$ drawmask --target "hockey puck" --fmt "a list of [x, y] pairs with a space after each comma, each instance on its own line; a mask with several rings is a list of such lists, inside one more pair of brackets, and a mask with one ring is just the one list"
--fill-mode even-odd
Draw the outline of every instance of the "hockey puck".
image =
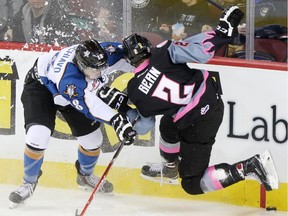
[[266, 211], [277, 211], [277, 208], [273, 206], [268, 206], [270, 207], [266, 207]]

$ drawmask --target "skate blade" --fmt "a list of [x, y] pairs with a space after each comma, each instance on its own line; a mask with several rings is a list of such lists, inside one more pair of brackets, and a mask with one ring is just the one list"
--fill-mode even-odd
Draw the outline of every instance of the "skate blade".
[[[83, 186], [79, 185], [78, 188], [78, 189], [84, 191], [91, 192], [95, 189], [94, 188], [87, 186]], [[100, 192], [99, 190], [95, 193], [97, 194], [107, 196], [114, 196], [114, 192], [113, 191], [111, 192]]]
[[260, 155], [260, 159], [267, 174], [267, 177], [270, 185], [272, 189], [279, 189], [279, 181], [276, 169], [273, 161], [271, 155], [268, 150], [264, 152], [264, 153]]
[[141, 174], [141, 177], [147, 180], [148, 180], [161, 183], [162, 184], [177, 185], [179, 185], [178, 177], [177, 179], [168, 178], [164, 177], [160, 178], [162, 177], [152, 177]]
[[20, 203], [15, 203], [11, 201], [10, 201], [9, 205], [9, 209], [13, 209], [18, 208], [22, 206], [24, 206], [25, 203], [24, 202]]

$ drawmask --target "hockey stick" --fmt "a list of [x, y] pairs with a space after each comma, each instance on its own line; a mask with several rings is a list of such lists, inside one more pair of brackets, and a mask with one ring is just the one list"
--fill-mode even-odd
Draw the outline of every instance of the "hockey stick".
[[209, 3], [218, 9], [222, 11], [225, 9], [225, 8], [212, 0], [207, 0], [208, 4]]
[[100, 179], [92, 192], [87, 202], [85, 206], [79, 215], [78, 213], [78, 209], [76, 209], [76, 211], [75, 216], [84, 216], [85, 213], [87, 209], [92, 201], [94, 197], [94, 195], [98, 190], [99, 187], [103, 180], [107, 175], [114, 162], [118, 156], [124, 145], [125, 141], [126, 140], [122, 141], [120, 145], [114, 155], [112, 159], [108, 165]]

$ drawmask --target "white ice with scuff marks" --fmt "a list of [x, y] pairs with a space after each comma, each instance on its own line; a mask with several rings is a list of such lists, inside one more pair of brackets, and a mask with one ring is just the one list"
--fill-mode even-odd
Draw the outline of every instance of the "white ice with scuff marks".
[[[171, 216], [271, 216], [287, 216], [287, 212], [280, 211], [276, 211], [267, 212], [266, 210], [258, 208], [243, 207], [225, 204], [221, 203], [174, 199], [127, 195], [120, 194], [116, 194], [113, 196], [96, 195], [87, 210], [85, 216]], [[8, 209], [9, 203], [8, 197], [11, 191], [17, 189], [18, 185], [0, 185], [0, 216], [74, 216], [77, 208], [79, 215], [84, 207], [90, 196], [90, 192], [86, 192], [78, 190], [67, 190], [50, 188], [46, 188], [39, 186], [36, 190], [33, 197], [29, 199], [25, 205], [16, 209]]]

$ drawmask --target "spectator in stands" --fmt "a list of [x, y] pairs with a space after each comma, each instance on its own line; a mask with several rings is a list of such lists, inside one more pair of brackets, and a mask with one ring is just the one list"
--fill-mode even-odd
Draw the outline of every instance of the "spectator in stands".
[[48, 0], [29, 0], [14, 17], [11, 29], [8, 30], [5, 35], [10, 41], [42, 44], [59, 45], [68, 45], [80, 42], [74, 34], [74, 27], [71, 22], [67, 17], [65, 11], [61, 6], [58, 1]]
[[[255, 30], [254, 35], [255, 39], [254, 44], [254, 59], [261, 60], [265, 60], [283, 62], [287, 62], [287, 0], [255, 0]], [[245, 58], [245, 48], [247, 28], [249, 26], [243, 23], [238, 26], [238, 37], [235, 37], [233, 42], [229, 44], [228, 49], [225, 51], [227, 56], [235, 58]], [[232, 3], [232, 1], [238, 6], [242, 8], [246, 6], [246, 1], [241, 2], [241, 0], [217, 0], [227, 3]], [[246, 8], [241, 10], [246, 11]]]
[[21, 6], [23, 5], [23, 1], [19, 0], [0, 0], [0, 41], [5, 40], [4, 36], [5, 32], [9, 29], [13, 20], [13, 16], [19, 11]]
[[97, 17], [99, 32], [99, 38], [97, 38], [101, 41], [117, 41], [122, 39], [123, 37], [123, 2], [121, 1], [107, 0], [102, 0], [99, 2], [100, 8], [100, 9], [99, 13]]
[[159, 21], [165, 17], [167, 19], [165, 16], [168, 8], [175, 4], [175, 0], [168, 0], [162, 1], [164, 0], [142, 1], [133, 0], [131, 1], [132, 11], [132, 32], [159, 32]]
[[279, 25], [288, 27], [287, 26], [287, 0], [255, 0], [255, 27], [262, 27], [268, 25]]
[[[287, 36], [287, 1], [285, 0], [255, 0], [255, 37], [258, 38], [274, 38], [274, 39], [281, 36], [282, 35], [286, 34]], [[246, 34], [246, 24], [244, 23], [238, 27], [238, 30], [239, 34], [244, 35]]]
[[[288, 27], [287, 26], [287, 0], [255, 0], [255, 26], [256, 28], [265, 26], [266, 25], [279, 25]], [[246, 2], [247, 1], [241, 0], [216, 0], [216, 4], [217, 3], [223, 7], [226, 8], [232, 5], [236, 5], [240, 8], [245, 12]]]
[[79, 40], [82, 41], [89, 39], [97, 38], [98, 40], [98, 30], [97, 17], [99, 13], [99, 1], [95, 0], [65, 0], [64, 5], [65, 5], [68, 16], [68, 17], [74, 25], [75, 27], [76, 34]]
[[[171, 35], [171, 26], [176, 23], [182, 23], [185, 28], [185, 32], [180, 37], [172, 34], [172, 38], [175, 40], [180, 40], [188, 36], [194, 35], [200, 32], [208, 31], [213, 29], [216, 25], [216, 21], [215, 16], [210, 12], [212, 11], [208, 4], [206, 0], [182, 0], [177, 2], [168, 10], [167, 17], [167, 22], [161, 24], [159, 30], [166, 34]], [[215, 10], [215, 14], [218, 18], [219, 11]]]

